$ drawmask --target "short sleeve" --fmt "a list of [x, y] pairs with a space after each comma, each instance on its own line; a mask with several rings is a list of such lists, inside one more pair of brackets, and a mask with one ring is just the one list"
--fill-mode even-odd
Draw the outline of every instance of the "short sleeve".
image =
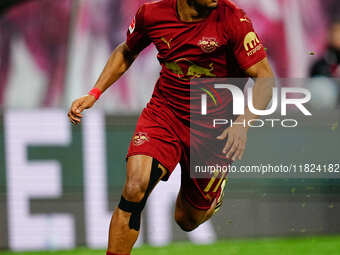
[[131, 50], [138, 53], [148, 46], [151, 42], [149, 38], [145, 29], [145, 4], [138, 9], [136, 16], [133, 19], [131, 24], [128, 29], [126, 42], [130, 50]]
[[246, 70], [266, 57], [266, 53], [258, 35], [254, 30], [252, 22], [243, 10], [238, 10], [233, 19], [229, 27], [228, 33], [231, 38], [232, 49], [235, 56], [240, 66], [244, 70]]

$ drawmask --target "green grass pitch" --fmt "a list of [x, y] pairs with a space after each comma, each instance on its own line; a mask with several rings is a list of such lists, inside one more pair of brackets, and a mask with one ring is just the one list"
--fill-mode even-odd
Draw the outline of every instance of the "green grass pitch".
[[[220, 241], [212, 245], [195, 245], [188, 243], [176, 243], [166, 247], [158, 248], [144, 246], [133, 251], [132, 255], [217, 255], [252, 255], [256, 254], [267, 255], [284, 255], [288, 254], [305, 255], [320, 255], [324, 254], [331, 255], [340, 254], [340, 236], [325, 236], [323, 237], [286, 238], [255, 239]], [[16, 252], [18, 253], [0, 251], [0, 255], [50, 255], [105, 255], [105, 251], [101, 250], [91, 250], [83, 248], [69, 251], [58, 251], [26, 252]]]

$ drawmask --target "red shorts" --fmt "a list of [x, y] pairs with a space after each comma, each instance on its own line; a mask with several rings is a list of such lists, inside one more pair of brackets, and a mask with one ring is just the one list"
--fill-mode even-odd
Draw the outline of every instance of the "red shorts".
[[[155, 158], [168, 170], [168, 174], [164, 180], [167, 180], [179, 162], [181, 167], [181, 189], [183, 197], [194, 207], [201, 210], [208, 210], [216, 198], [220, 191], [220, 187], [222, 180], [226, 177], [226, 173], [216, 175], [212, 178], [195, 178], [190, 175], [190, 148], [190, 125], [184, 123], [186, 122], [179, 119], [173, 111], [163, 102], [153, 99], [143, 111], [138, 121], [134, 135], [131, 140], [127, 156], [128, 157], [135, 155], [146, 155]], [[225, 142], [223, 140], [218, 148], [214, 148], [215, 153], [211, 153], [206, 161], [213, 164], [217, 163], [227, 165], [231, 163], [220, 153]], [[197, 144], [202, 143], [199, 138]], [[211, 148], [208, 150], [211, 152]]]

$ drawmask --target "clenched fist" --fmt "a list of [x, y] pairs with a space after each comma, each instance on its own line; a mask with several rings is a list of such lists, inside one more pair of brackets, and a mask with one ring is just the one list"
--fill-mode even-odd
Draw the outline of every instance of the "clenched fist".
[[83, 115], [81, 114], [83, 110], [88, 109], [92, 107], [96, 101], [96, 98], [92, 95], [86, 95], [79, 98], [74, 101], [73, 102], [68, 113], [68, 116], [70, 120], [74, 125], [78, 125], [80, 122]]

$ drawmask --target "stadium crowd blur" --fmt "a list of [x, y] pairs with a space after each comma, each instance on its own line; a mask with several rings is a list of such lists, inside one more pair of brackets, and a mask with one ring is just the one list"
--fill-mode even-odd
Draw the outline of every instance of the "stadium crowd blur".
[[313, 92], [322, 98], [319, 98], [317, 106], [319, 107], [330, 106], [335, 106], [340, 107], [340, 19], [336, 20], [330, 25], [328, 37], [328, 42], [324, 54], [316, 61], [312, 64], [310, 72], [310, 76], [316, 79], [320, 84], [315, 83], [317, 82], [312, 82], [311, 88]]
[[[74, 98], [87, 92], [94, 82], [113, 48], [123, 41], [130, 22], [137, 9], [145, 0], [60, 0], [56, 1], [40, 0], [26, 0], [19, 4], [0, 12], [0, 106], [5, 107], [27, 108], [48, 107], [65, 107]], [[332, 26], [331, 36], [327, 36], [331, 21], [340, 16], [340, 0], [234, 0], [240, 7], [244, 8], [253, 21], [257, 31], [268, 50], [268, 55], [278, 77], [291, 78], [308, 78], [312, 65], [312, 75], [339, 75], [334, 66], [335, 56], [339, 59], [338, 41], [339, 22]], [[155, 58], [156, 53], [154, 47], [149, 47], [136, 62], [128, 73], [120, 80], [115, 88], [108, 91], [101, 101], [101, 107], [112, 113], [118, 112], [131, 113], [140, 111], [148, 100], [159, 71], [159, 66]], [[337, 87], [329, 86], [327, 97], [331, 97]], [[330, 38], [329, 46], [324, 54], [327, 38]], [[19, 0], [2, 2], [20, 3]], [[307, 53], [315, 52], [314, 57]], [[326, 93], [325, 89], [319, 93]]]
[[333, 23], [330, 28], [329, 35], [329, 42], [326, 50], [323, 56], [319, 59], [312, 65], [311, 72], [311, 77], [320, 76], [333, 77], [335, 78], [340, 77], [340, 20]]

